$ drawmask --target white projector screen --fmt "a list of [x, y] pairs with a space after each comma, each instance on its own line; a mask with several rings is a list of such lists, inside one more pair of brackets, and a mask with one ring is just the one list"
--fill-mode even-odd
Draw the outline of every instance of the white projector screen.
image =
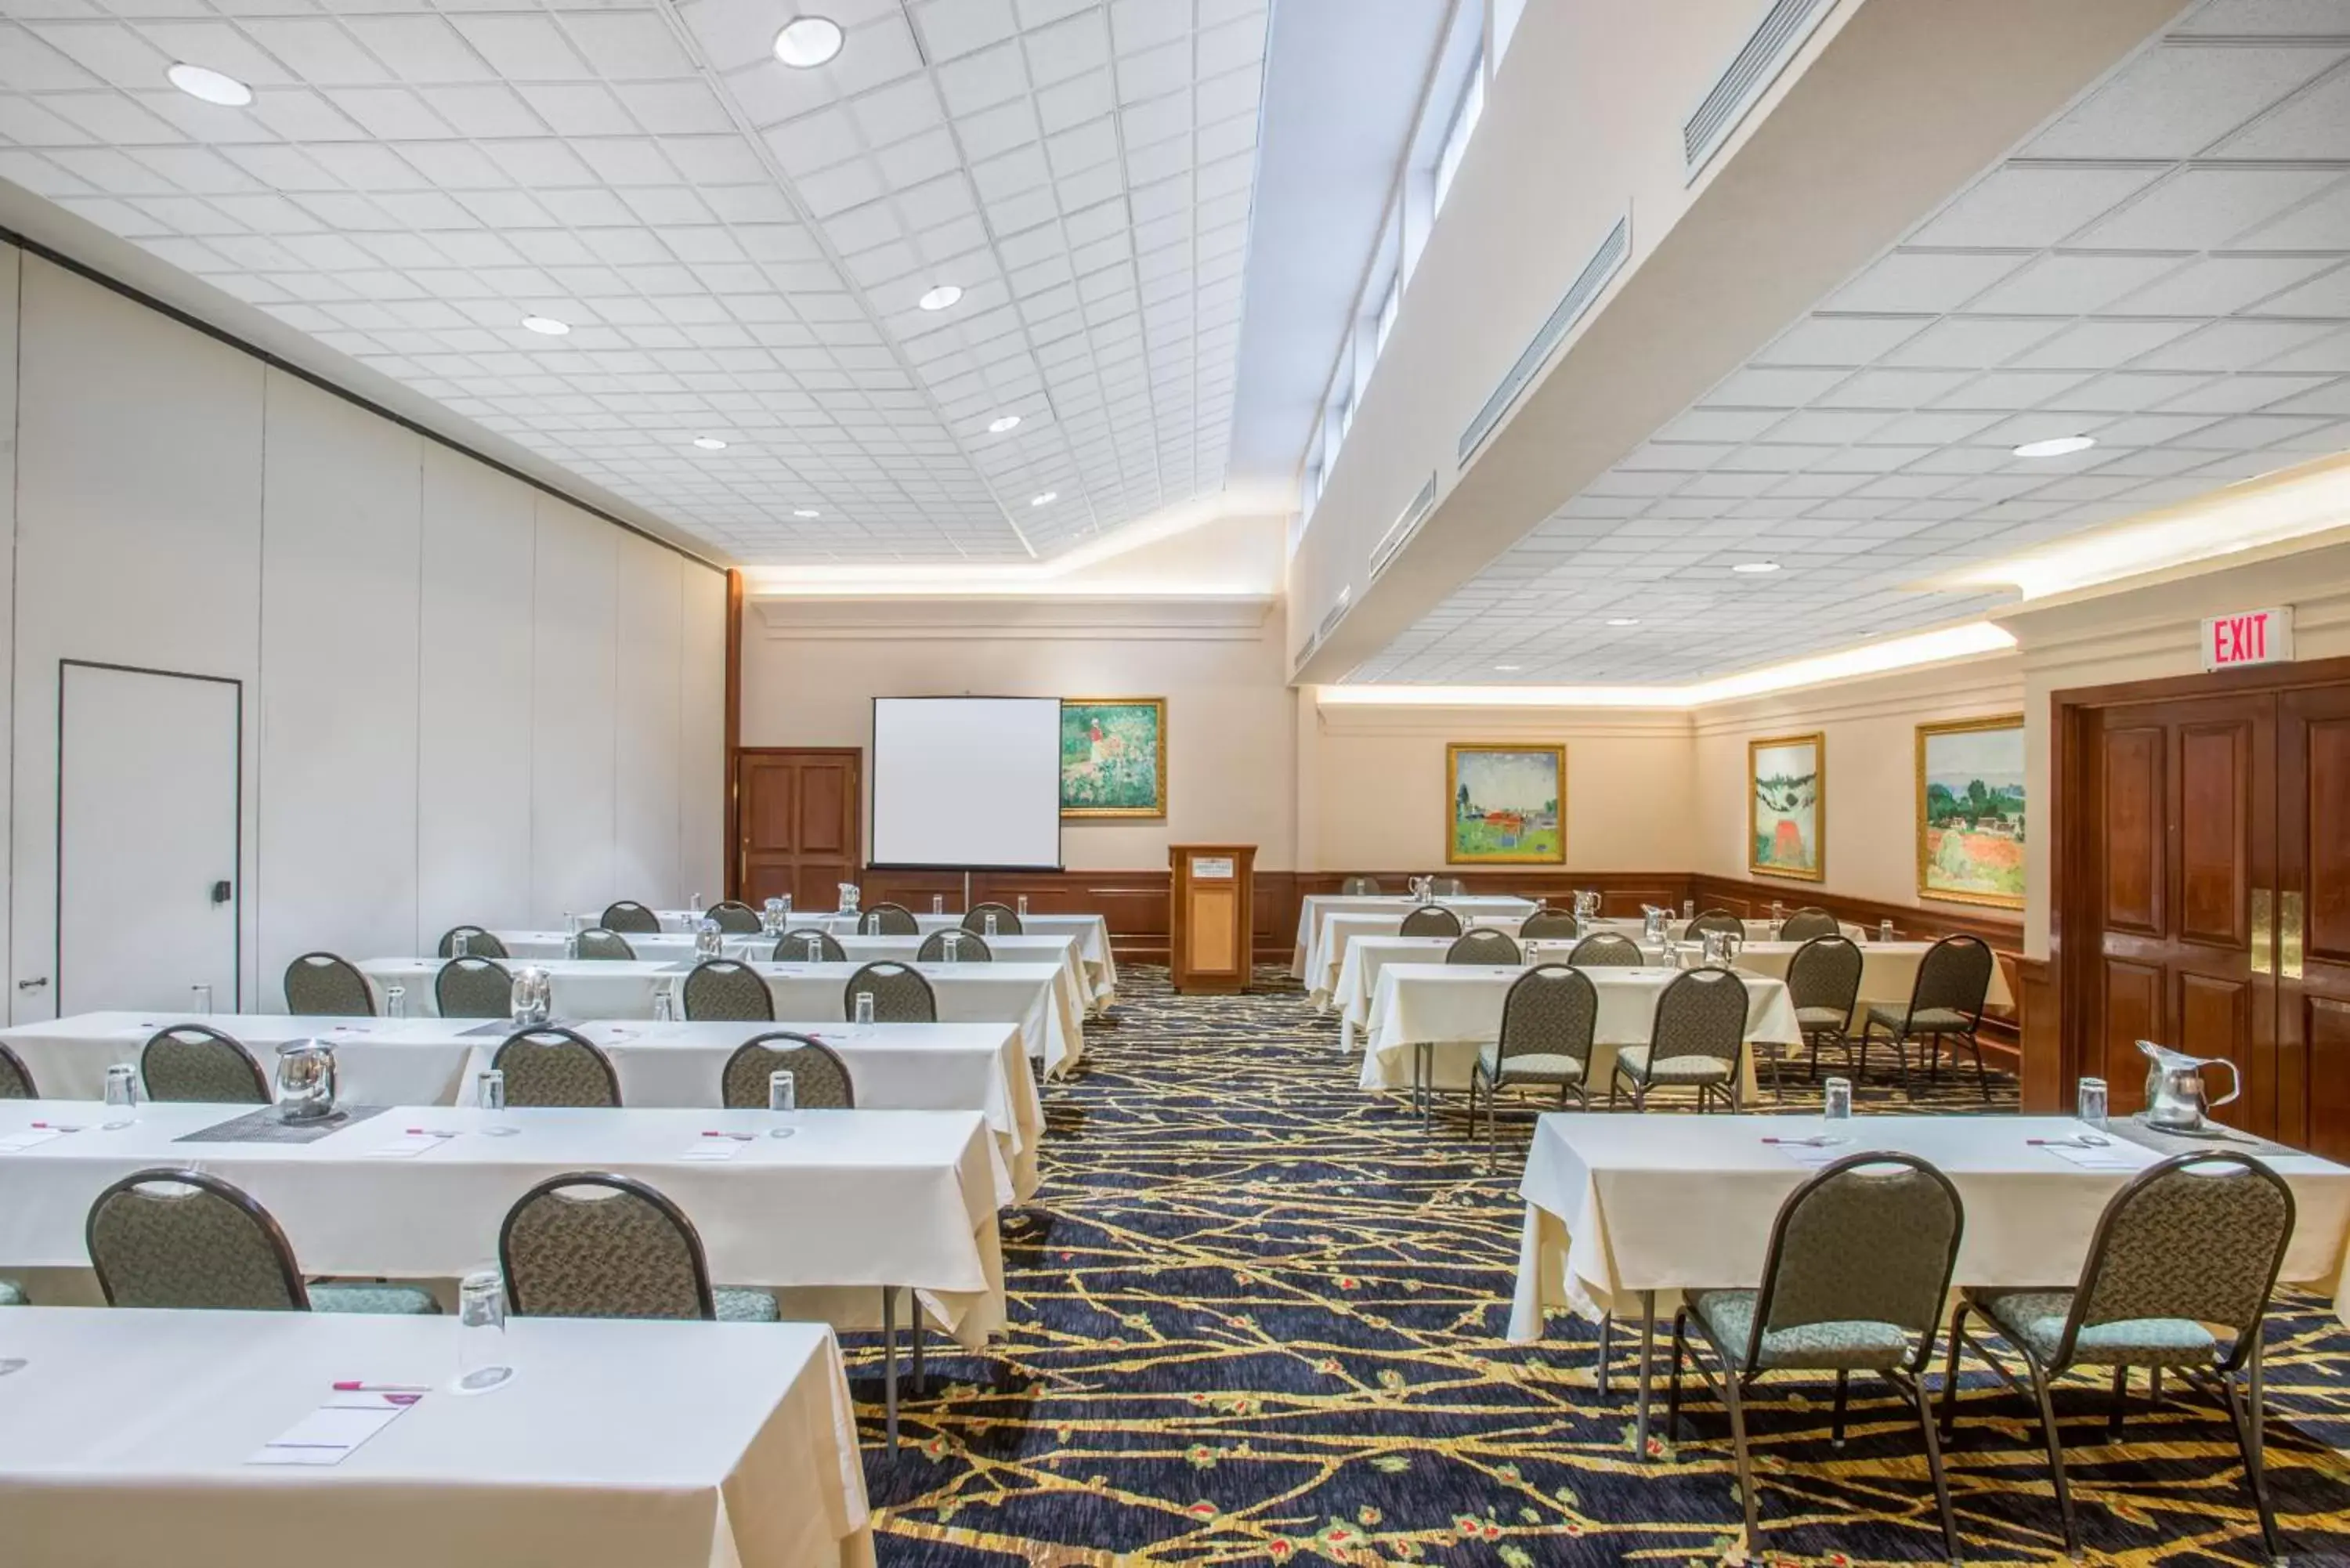
[[875, 698], [872, 750], [872, 863], [878, 867], [973, 869], [1060, 869], [1059, 761], [1060, 703], [1056, 698]]

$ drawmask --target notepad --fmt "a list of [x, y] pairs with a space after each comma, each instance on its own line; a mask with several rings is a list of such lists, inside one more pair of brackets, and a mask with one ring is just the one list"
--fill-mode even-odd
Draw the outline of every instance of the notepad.
[[66, 1135], [63, 1128], [35, 1128], [0, 1137], [0, 1153], [13, 1153], [29, 1149]]
[[314, 1411], [247, 1458], [247, 1464], [308, 1466], [332, 1466], [338, 1464], [414, 1405], [421, 1396], [339, 1391]]
[[700, 1138], [679, 1156], [683, 1160], [702, 1162], [721, 1162], [733, 1159], [749, 1147], [749, 1142], [730, 1137]]
[[2043, 1144], [2044, 1150], [2085, 1169], [2102, 1171], [2134, 1171], [2139, 1168], [2138, 1163], [2113, 1147], [2077, 1147]]
[[452, 1132], [432, 1131], [410, 1131], [387, 1143], [366, 1151], [364, 1158], [411, 1158], [452, 1141], [457, 1135]]
[[1809, 1168], [1824, 1167], [1843, 1157], [1848, 1150], [1845, 1145], [1818, 1146], [1801, 1144], [1780, 1144], [1775, 1147], [1780, 1153], [1797, 1164]]

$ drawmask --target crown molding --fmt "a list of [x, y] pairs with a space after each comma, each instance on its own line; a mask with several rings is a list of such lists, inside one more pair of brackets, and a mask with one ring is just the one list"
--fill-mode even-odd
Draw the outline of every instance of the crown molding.
[[1553, 742], [1600, 738], [1686, 740], [1692, 733], [1691, 712], [1683, 709], [1537, 708], [1479, 705], [1435, 706], [1337, 703], [1317, 706], [1320, 732], [1326, 736], [1438, 739], [1449, 741], [1517, 740]]
[[1136, 640], [1253, 642], [1264, 639], [1277, 599], [1261, 596], [1209, 596], [1184, 597], [1055, 595], [1022, 597], [954, 596], [904, 597], [764, 597], [752, 601], [768, 640]]

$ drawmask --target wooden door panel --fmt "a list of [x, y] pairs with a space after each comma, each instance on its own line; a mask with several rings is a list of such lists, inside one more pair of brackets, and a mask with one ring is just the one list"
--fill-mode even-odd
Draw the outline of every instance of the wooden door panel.
[[854, 801], [857, 786], [855, 767], [843, 763], [811, 762], [800, 767], [797, 849], [801, 855], [855, 859], [855, 836], [859, 826]]
[[774, 849], [788, 849], [795, 842], [794, 824], [799, 769], [790, 762], [769, 758], [745, 758], [743, 768], [740, 813], [746, 846], [755, 853]]
[[[2251, 1046], [2254, 1034], [2252, 1013], [2257, 999], [2251, 984], [2188, 972], [2179, 975], [2173, 1013], [2173, 1038], [2163, 1043], [2198, 1057], [2227, 1060], [2235, 1064], [2243, 1092], [2238, 1102], [2215, 1114], [2217, 1119], [2242, 1127], [2274, 1124], [2274, 1086], [2272, 1078], [2254, 1072]], [[2213, 1096], [2225, 1092], [2216, 1071], [2207, 1085]]]
[[736, 758], [739, 829], [737, 896], [756, 906], [769, 897], [789, 897], [797, 909], [828, 910], [835, 907], [838, 884], [857, 880], [861, 856], [860, 753], [828, 748], [744, 750]]
[[2303, 838], [2299, 857], [2303, 867], [2303, 963], [2350, 964], [2350, 716], [2307, 721], [2303, 728], [2303, 753], [2300, 798], [2284, 804], [2299, 816]]
[[2305, 993], [2299, 997], [2298, 1034], [2305, 1045], [2307, 1070], [2306, 1145], [2315, 1153], [2338, 1161], [2350, 1160], [2350, 1000]]
[[2178, 741], [2178, 810], [2170, 830], [2178, 844], [2177, 940], [2237, 949], [2249, 947], [2248, 896], [2250, 889], [2251, 755], [2252, 725], [2248, 722], [2181, 725]]
[[2104, 924], [2106, 929], [2156, 934], [2163, 929], [2165, 805], [2164, 733], [2158, 727], [2106, 731], [2102, 756], [2104, 845]]
[[2277, 729], [2279, 789], [2278, 903], [2278, 1051], [2284, 1092], [2279, 1119], [2310, 1147], [2338, 1158], [2350, 1154], [2350, 683], [2289, 691], [2282, 700]]
[[2102, 968], [2103, 1070], [2109, 1085], [2109, 1105], [2116, 1113], [2142, 1108], [2145, 1059], [2136, 1047], [2138, 1039], [2163, 1040], [2166, 1033], [2163, 1016], [2164, 972], [2160, 967], [2108, 960]]

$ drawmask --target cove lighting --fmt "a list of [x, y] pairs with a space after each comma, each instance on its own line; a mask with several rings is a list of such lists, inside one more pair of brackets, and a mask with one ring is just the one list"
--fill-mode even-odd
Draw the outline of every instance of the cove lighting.
[[810, 15], [795, 17], [780, 29], [772, 47], [775, 57], [780, 63], [796, 69], [815, 68], [828, 63], [839, 54], [844, 45], [844, 32], [838, 24], [827, 16]]
[[166, 73], [167, 79], [178, 89], [203, 101], [223, 107], [240, 108], [250, 105], [255, 98], [252, 89], [241, 81], [208, 67], [182, 62], [171, 65]]
[[1030, 502], [1031, 507], [1039, 507], [1058, 500], [1057, 492], [1048, 491], [1032, 497]]
[[963, 295], [962, 287], [951, 284], [941, 284], [931, 288], [920, 296], [917, 302], [919, 307], [927, 312], [935, 312], [947, 309], [958, 303]]
[[987, 428], [990, 434], [1003, 434], [1018, 427], [1022, 421], [1021, 416], [1014, 414], [1009, 414], [998, 418], [990, 422]]
[[2090, 449], [2097, 444], [2094, 437], [2077, 434], [2043, 440], [2022, 444], [2012, 449], [2012, 454], [2019, 458], [2040, 459], [2064, 456]]
[[1781, 569], [1780, 565], [1773, 561], [1754, 561], [1734, 564], [1731, 569], [1733, 573], [1744, 575], [1765, 575], [1774, 573]]
[[568, 324], [555, 318], [535, 315], [523, 317], [521, 325], [532, 332], [545, 336], [560, 337], [567, 335], [572, 329]]
[[710, 452], [725, 450], [729, 443], [723, 439], [708, 436], [693, 438], [692, 445], [698, 449]]

